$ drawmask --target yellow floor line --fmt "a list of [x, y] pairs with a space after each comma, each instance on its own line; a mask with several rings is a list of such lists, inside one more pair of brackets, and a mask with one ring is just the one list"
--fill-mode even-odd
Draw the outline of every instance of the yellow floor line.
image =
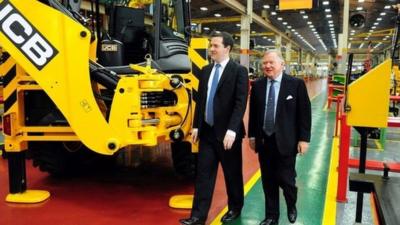
[[382, 145], [379, 140], [374, 140], [375, 143], [377, 147], [378, 151], [383, 151], [383, 149]]
[[322, 225], [336, 225], [336, 204], [337, 206], [336, 198], [337, 188], [338, 174], [337, 170], [338, 164], [339, 140], [339, 138], [334, 136], [331, 149], [331, 157], [329, 171], [327, 187], [323, 216]]
[[326, 101], [324, 108], [323, 106], [323, 111], [328, 111], [328, 103]]
[[[257, 171], [244, 186], [244, 195], [246, 196], [247, 194], [259, 179], [261, 175], [260, 169], [257, 170]], [[211, 225], [220, 225], [222, 224], [220, 220], [221, 220], [222, 216], [228, 211], [228, 206], [225, 206], [223, 210], [217, 215], [211, 223]]]
[[310, 98], [310, 101], [312, 101], [321, 94], [322, 94], [324, 90], [321, 90], [321, 91]]

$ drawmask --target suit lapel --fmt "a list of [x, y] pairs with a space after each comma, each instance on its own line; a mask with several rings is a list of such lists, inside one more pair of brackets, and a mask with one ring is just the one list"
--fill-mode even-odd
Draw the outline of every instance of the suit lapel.
[[217, 90], [215, 91], [218, 91], [222, 85], [223, 83], [227, 78], [231, 72], [233, 68], [231, 67], [233, 67], [233, 63], [231, 59], [230, 59], [227, 64], [226, 67], [223, 72], [218, 83]]
[[204, 92], [202, 93], [206, 93], [206, 99], [207, 97], [208, 89], [208, 85], [209, 79], [211, 75], [212, 68], [214, 67], [214, 64], [209, 64], [205, 69], [204, 71], [205, 81], [203, 85], [203, 87], [202, 87]]
[[262, 85], [260, 87], [260, 91], [259, 93], [261, 97], [260, 100], [262, 101], [258, 104], [262, 106], [262, 112], [261, 116], [263, 116], [260, 118], [264, 118], [265, 114], [266, 95], [266, 91], [267, 83], [268, 80], [265, 76], [262, 80]]
[[285, 98], [286, 94], [287, 96], [288, 81], [287, 76], [289, 75], [283, 74], [282, 73], [282, 78], [281, 82], [280, 89], [278, 97], [277, 107], [276, 111], [276, 115], [280, 115], [281, 108], [283, 105]]

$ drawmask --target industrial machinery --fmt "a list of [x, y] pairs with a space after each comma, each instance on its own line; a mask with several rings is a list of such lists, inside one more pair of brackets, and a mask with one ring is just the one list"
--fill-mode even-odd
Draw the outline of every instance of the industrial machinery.
[[[0, 4], [0, 44], [6, 51], [0, 66], [0, 73], [3, 77], [3, 89], [4, 104], [3, 127], [5, 150], [8, 160], [10, 193], [5, 200], [12, 202], [41, 202], [49, 197], [49, 192], [27, 190], [25, 166], [25, 152], [29, 149], [34, 165], [52, 174], [59, 174], [73, 169], [80, 163], [85, 163], [85, 159], [100, 156], [112, 156], [125, 147], [134, 145], [155, 146], [161, 140], [172, 141], [174, 163], [178, 169], [192, 168], [181, 164], [193, 163], [186, 157], [190, 156], [192, 147], [188, 137], [191, 126], [192, 115], [198, 80], [191, 70], [196, 71], [207, 63], [206, 50], [208, 43], [201, 40], [191, 39], [192, 46], [197, 45], [200, 51], [188, 46], [190, 39], [189, 7], [186, 0], [146, 1], [135, 8], [132, 3], [126, 6], [119, 6], [113, 9], [110, 19], [110, 33], [101, 42], [100, 47], [101, 51], [96, 56], [97, 42], [96, 35], [89, 28], [89, 21], [71, 8], [67, 8], [57, 0], [2, 0]], [[96, 62], [97, 57], [110, 68]]]

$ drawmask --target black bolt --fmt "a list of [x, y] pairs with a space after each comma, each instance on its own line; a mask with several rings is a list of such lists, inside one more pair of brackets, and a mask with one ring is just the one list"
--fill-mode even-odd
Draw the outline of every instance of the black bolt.
[[87, 36], [87, 32], [85, 31], [81, 31], [80, 34], [81, 37], [86, 37]]
[[109, 142], [108, 147], [110, 150], [114, 150], [116, 147], [115, 143], [110, 143]]
[[124, 88], [120, 88], [119, 91], [121, 94], [124, 93]]

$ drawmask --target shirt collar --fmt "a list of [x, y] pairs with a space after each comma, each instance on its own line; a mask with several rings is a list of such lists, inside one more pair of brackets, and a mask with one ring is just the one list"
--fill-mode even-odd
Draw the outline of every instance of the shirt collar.
[[[228, 63], [230, 59], [229, 57], [227, 58], [221, 62], [219, 64], [221, 65], [221, 69], [225, 68]], [[215, 62], [214, 66], [214, 68], [217, 63], [218, 65], [218, 63]]]
[[[275, 82], [280, 83], [281, 82], [283, 73], [282, 72], [275, 78], [277, 79], [274, 79]], [[272, 80], [268, 78], [269, 83], [270, 81]]]

